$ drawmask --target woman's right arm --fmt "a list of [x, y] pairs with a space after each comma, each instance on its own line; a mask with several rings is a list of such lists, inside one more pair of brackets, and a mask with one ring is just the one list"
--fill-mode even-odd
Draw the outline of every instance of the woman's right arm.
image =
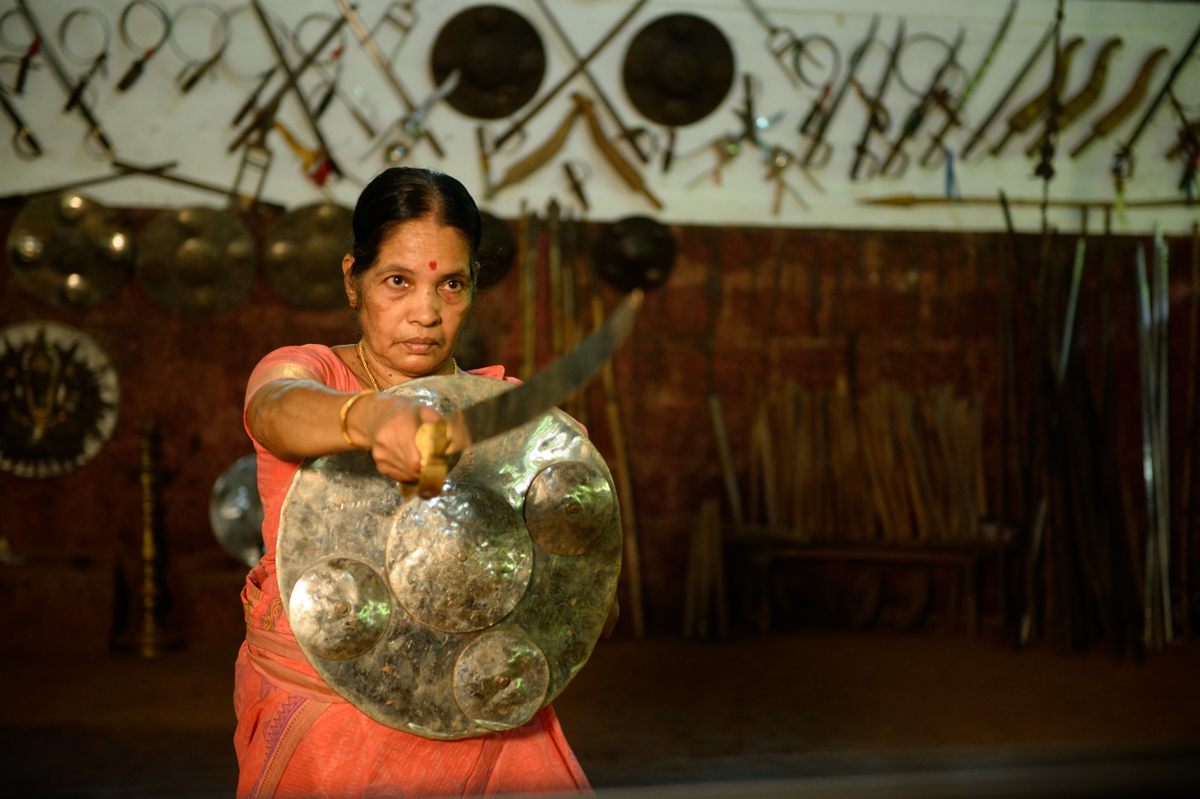
[[415, 443], [415, 435], [422, 422], [438, 420], [437, 413], [409, 399], [391, 394], [372, 393], [361, 397], [350, 406], [345, 427], [349, 442], [342, 436], [341, 411], [356, 394], [336, 391], [314, 378], [281, 378], [267, 381], [256, 388], [247, 403], [246, 416], [247, 427], [253, 438], [278, 458], [289, 461], [355, 449], [369, 450], [380, 472], [399, 481], [408, 482], [416, 480], [420, 473], [420, 456]]

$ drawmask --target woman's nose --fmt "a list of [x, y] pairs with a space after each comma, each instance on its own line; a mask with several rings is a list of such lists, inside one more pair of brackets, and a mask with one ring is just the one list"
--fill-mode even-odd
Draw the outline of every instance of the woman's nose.
[[412, 321], [425, 326], [433, 325], [439, 322], [443, 301], [436, 288], [432, 288], [419, 290], [414, 298], [414, 304], [411, 315]]

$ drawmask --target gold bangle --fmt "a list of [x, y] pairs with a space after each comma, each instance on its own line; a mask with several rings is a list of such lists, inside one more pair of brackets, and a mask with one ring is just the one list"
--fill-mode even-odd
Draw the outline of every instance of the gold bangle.
[[341, 434], [347, 445], [357, 449], [349, 434], [348, 427], [348, 414], [353, 406], [357, 401], [365, 396], [376, 393], [373, 389], [368, 389], [359, 392], [348, 398], [343, 404], [339, 412], [339, 421]]

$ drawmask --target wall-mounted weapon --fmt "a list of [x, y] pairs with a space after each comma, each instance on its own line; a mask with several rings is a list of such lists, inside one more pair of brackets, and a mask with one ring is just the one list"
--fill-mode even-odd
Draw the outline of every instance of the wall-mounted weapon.
[[1119, 193], [1123, 180], [1133, 175], [1133, 151], [1140, 137], [1163, 100], [1171, 90], [1183, 67], [1188, 62], [1200, 41], [1200, 26], [1198, 26], [1191, 39], [1178, 58], [1154, 99], [1144, 111], [1134, 130], [1127, 140], [1119, 146], [1114, 156], [1112, 170]]
[[[417, 110], [417, 105], [391, 68], [389, 62], [380, 50], [371, 33], [363, 23], [354, 7], [346, 0], [334, 0], [342, 17], [351, 27], [363, 50], [377, 67], [404, 107], [407, 114]], [[423, 136], [438, 157], [444, 157], [445, 153], [439, 141], [432, 131], [426, 128]]]
[[944, 138], [952, 128], [962, 124], [961, 115], [968, 101], [990, 67], [995, 55], [1008, 32], [1017, 7], [1017, 0], [1011, 0], [1008, 8], [984, 54], [960, 95], [957, 99], [942, 106], [945, 112], [945, 119], [940, 129], [931, 137], [931, 141], [919, 160], [921, 166], [930, 166], [936, 154], [942, 151]]
[[[865, 37], [849, 55], [846, 74], [828, 106], [824, 106], [824, 97], [818, 97], [800, 129], [801, 134], [809, 136], [809, 143], [801, 159], [801, 165], [805, 168], [823, 165], [828, 162], [833, 148], [826, 141], [828, 128], [854, 81], [868, 49], [873, 42], [879, 23], [879, 17], [877, 13], [872, 17]], [[815, 128], [810, 134], [808, 130], [815, 113], [816, 117]], [[820, 164], [816, 163], [820, 153]]]
[[[64, 92], [69, 96], [73, 88], [71, 80], [52, 50], [46, 43], [47, 41], [38, 23], [29, 6], [28, 0], [16, 0], [18, 8], [36, 38], [42, 42], [41, 54], [55, 76]], [[100, 125], [89, 105], [80, 98], [74, 107], [88, 126], [88, 138], [93, 139], [109, 159], [115, 157], [111, 141]]]
[[[501, 148], [511, 138], [521, 132], [532, 118], [577, 75], [606, 47], [649, 0], [636, 0], [626, 12], [587, 54], [577, 60], [575, 66], [566, 73], [554, 87], [549, 90], [516, 120], [502, 133], [496, 137], [492, 145], [493, 152]], [[346, 0], [338, 0], [339, 4]]]
[[947, 72], [957, 63], [956, 58], [965, 38], [965, 29], [961, 27], [945, 58], [934, 72], [929, 83], [915, 105], [910, 110], [899, 133], [890, 148], [879, 169], [880, 174], [887, 175], [898, 158], [903, 158], [897, 175], [903, 173], [910, 159], [903, 151], [904, 145], [917, 133], [930, 111], [938, 101], [938, 98], [946, 93], [943, 82]]
[[16, 154], [23, 159], [33, 159], [41, 156], [43, 152], [39, 142], [8, 97], [4, 88], [0, 85], [0, 106], [13, 125], [12, 146]]
[[577, 66], [578, 71], [582, 74], [592, 88], [600, 102], [621, 132], [621, 139], [627, 141], [637, 156], [644, 164], [649, 162], [649, 155], [640, 139], [645, 133], [644, 129], [632, 129], [626, 124], [601, 86], [593, 76], [567, 34], [551, 11], [547, 0], [534, 0], [544, 15]]
[[1014, 135], [1027, 131], [1045, 114], [1049, 111], [1053, 101], [1060, 96], [1075, 53], [1083, 43], [1082, 37], [1072, 37], [1059, 50], [1053, 73], [1042, 90], [1012, 113], [1007, 120], [1007, 128], [998, 143], [991, 148], [990, 154], [994, 156], [999, 154]]
[[1147, 93], [1151, 77], [1159, 64], [1170, 52], [1166, 47], [1158, 47], [1147, 56], [1126, 93], [1114, 104], [1092, 123], [1091, 130], [1071, 151], [1069, 155], [1073, 160], [1098, 139], [1106, 136], [1134, 112]]
[[1040, 58], [1042, 54], [1054, 39], [1055, 25], [1051, 23], [1026, 60], [1016, 74], [1006, 90], [994, 104], [991, 110], [977, 126], [959, 152], [960, 159], [966, 160], [981, 141], [986, 131], [1001, 113]]
[[866, 98], [867, 114], [859, 140], [855, 148], [855, 154], [850, 171], [850, 180], [857, 180], [866, 158], [878, 161], [870, 152], [869, 145], [873, 132], [885, 135], [890, 122], [886, 107], [882, 102], [891, 79], [896, 70], [899, 54], [903, 46], [905, 23], [901, 18], [897, 23], [893, 46], [874, 95]]
[[[1090, 109], [1103, 93], [1108, 71], [1108, 65], [1112, 56], [1123, 44], [1122, 37], [1112, 37], [1104, 43], [1095, 58], [1092, 71], [1084, 86], [1074, 95], [1062, 103], [1057, 119], [1057, 129], [1059, 133]], [[1033, 156], [1040, 148], [1043, 136], [1031, 141], [1025, 152], [1027, 156]]]

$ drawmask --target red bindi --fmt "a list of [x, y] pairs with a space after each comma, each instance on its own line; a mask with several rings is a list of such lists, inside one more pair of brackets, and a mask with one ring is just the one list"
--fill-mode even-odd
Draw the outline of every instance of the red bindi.
[[430, 260], [428, 263], [428, 267], [430, 271], [436, 270], [437, 266], [437, 262], [434, 260]]

